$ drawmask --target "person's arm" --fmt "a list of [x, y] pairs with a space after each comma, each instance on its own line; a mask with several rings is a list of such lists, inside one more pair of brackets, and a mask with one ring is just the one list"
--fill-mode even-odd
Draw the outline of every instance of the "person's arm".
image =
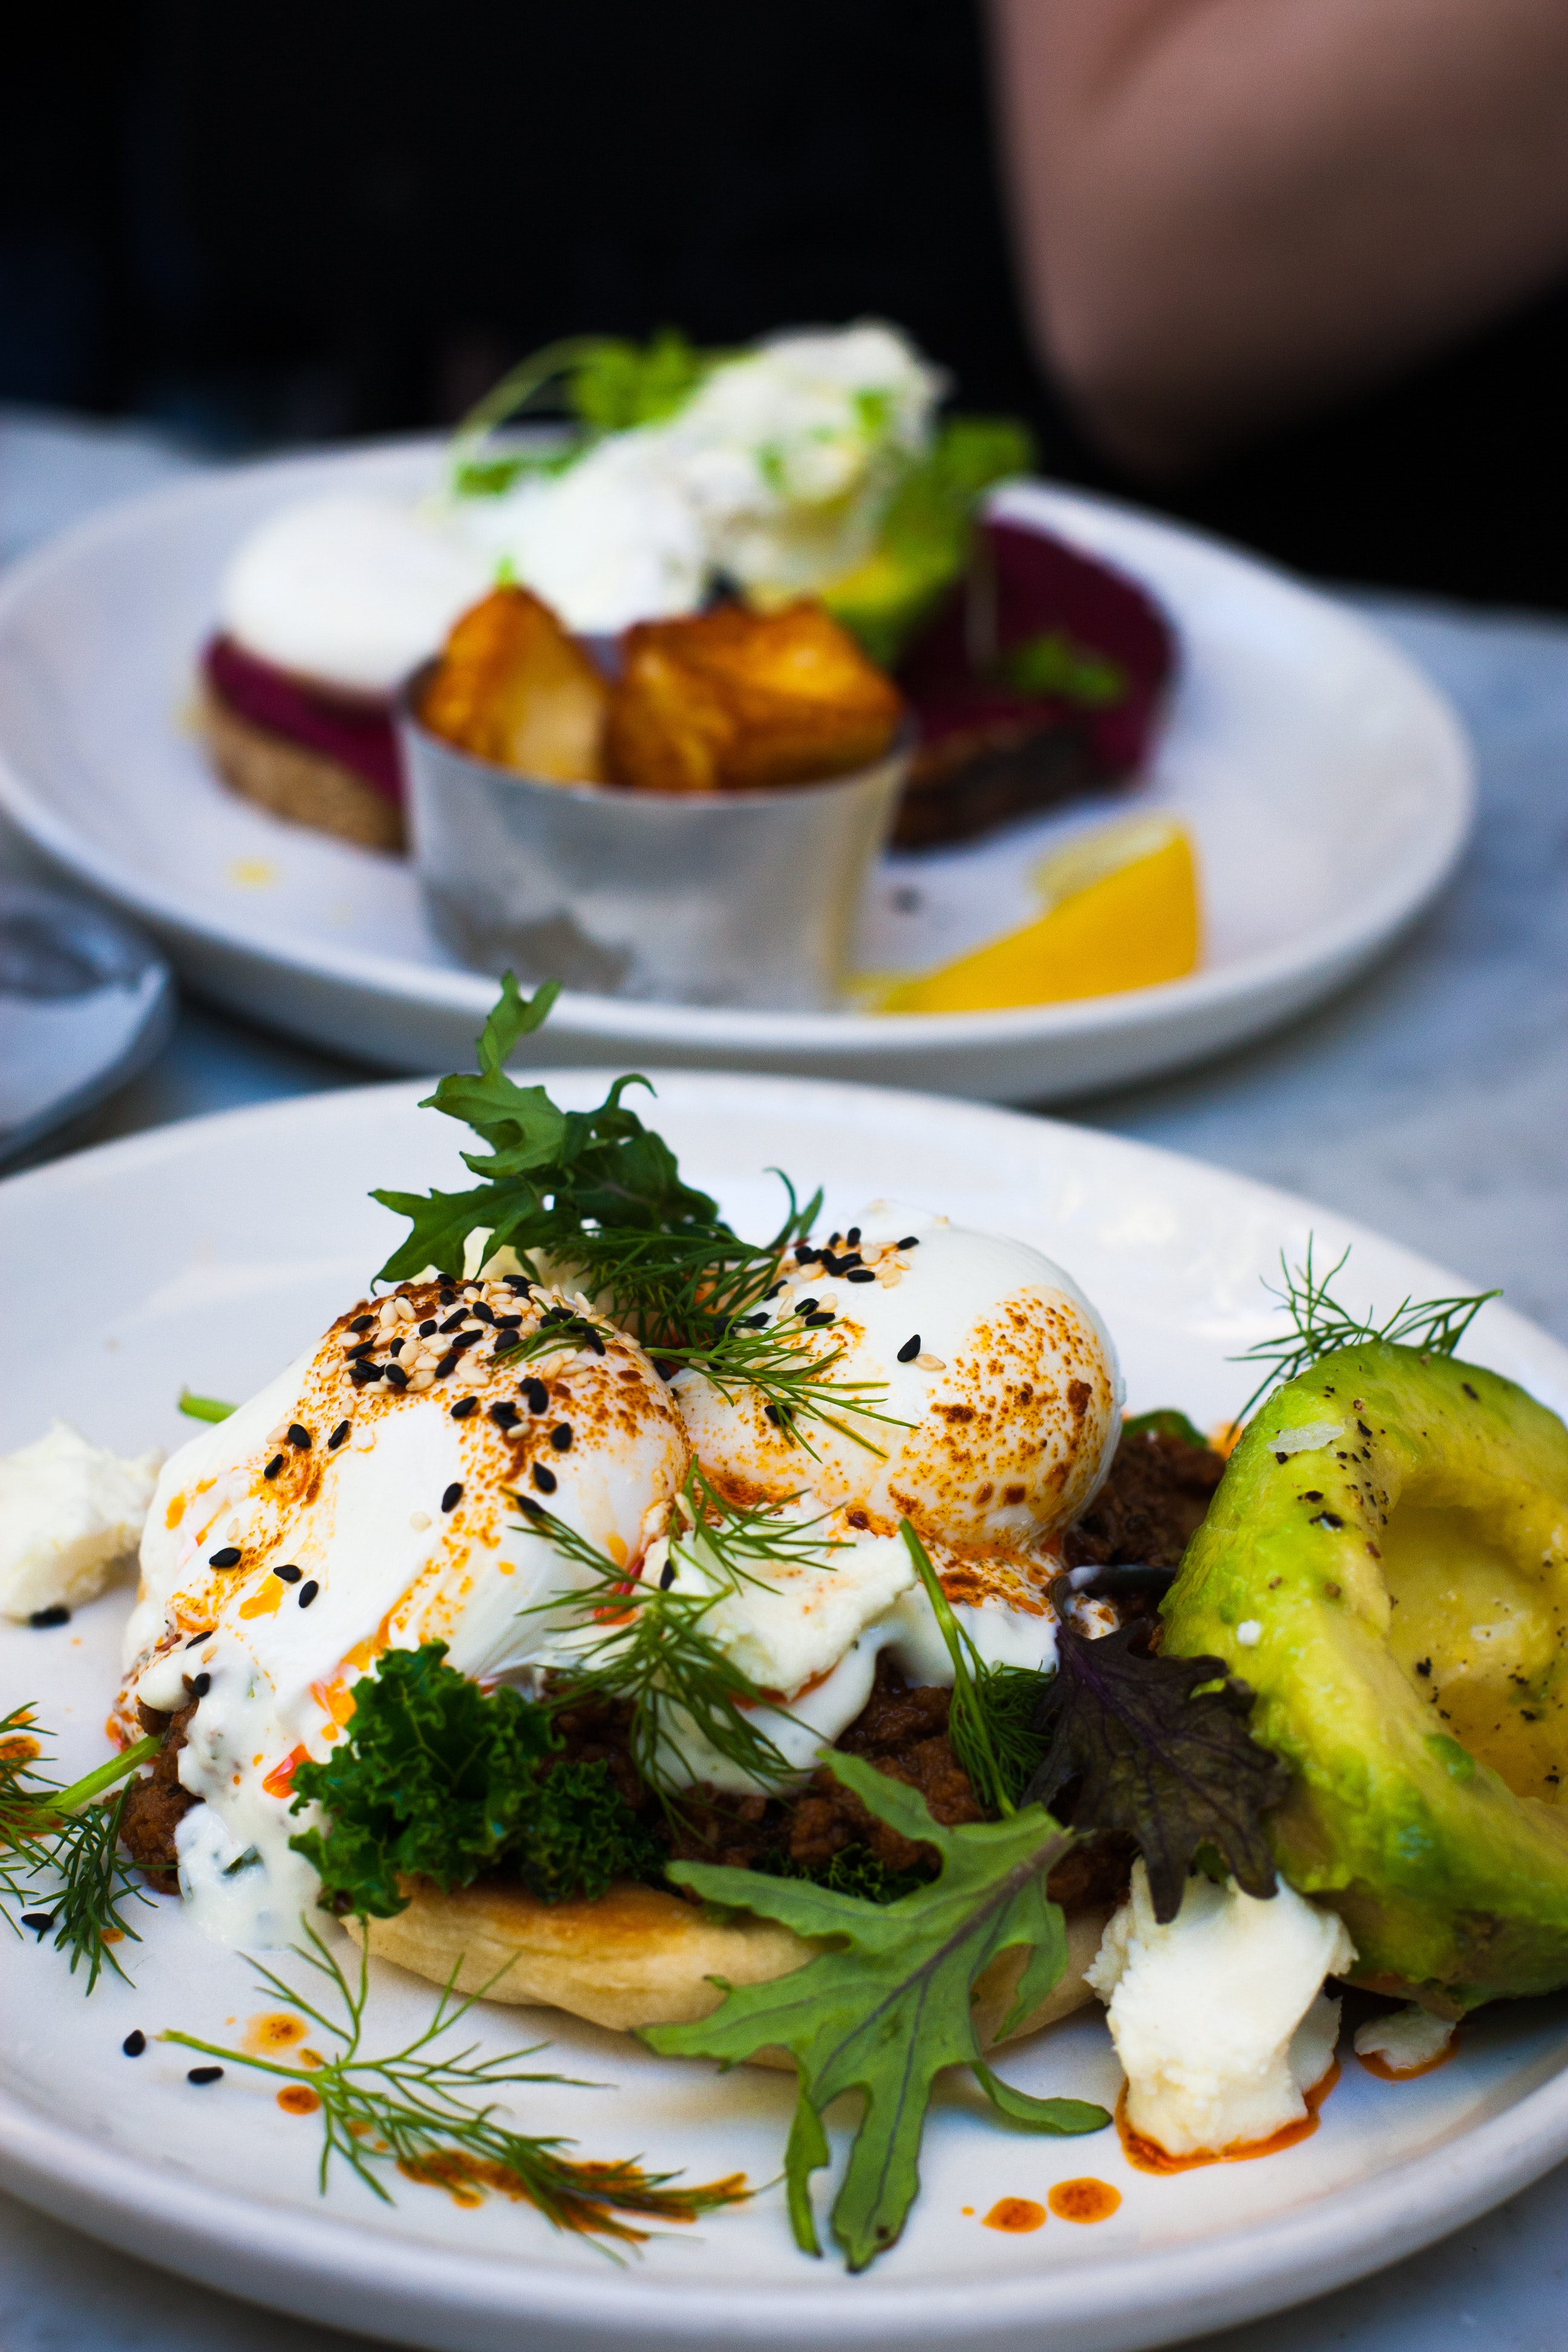
[[1018, 257], [1038, 343], [1053, 373], [1110, 453], [1148, 473], [1174, 472], [1426, 354], [1568, 270], [1568, 0], [991, 0], [997, 99], [1007, 142]]

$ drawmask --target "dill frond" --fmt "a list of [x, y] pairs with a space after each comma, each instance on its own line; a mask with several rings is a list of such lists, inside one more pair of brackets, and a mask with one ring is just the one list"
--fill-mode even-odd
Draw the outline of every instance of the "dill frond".
[[1236, 1418], [1244, 1424], [1260, 1402], [1278, 1386], [1292, 1381], [1322, 1357], [1347, 1348], [1376, 1343], [1405, 1345], [1426, 1354], [1452, 1356], [1484, 1304], [1501, 1295], [1498, 1289], [1415, 1302], [1407, 1296], [1384, 1321], [1352, 1315], [1333, 1298], [1331, 1286], [1352, 1255], [1348, 1245], [1327, 1272], [1319, 1276], [1314, 1268], [1312, 1237], [1309, 1237], [1304, 1263], [1292, 1269], [1281, 1251], [1282, 1286], [1264, 1285], [1283, 1308], [1289, 1328], [1277, 1337], [1260, 1340], [1230, 1360], [1268, 1367]]
[[279, 1999], [338, 2048], [322, 2063], [296, 2066], [169, 2030], [158, 2038], [234, 2066], [274, 2076], [310, 2096], [323, 2131], [319, 2180], [324, 2193], [334, 2158], [341, 2158], [382, 2202], [395, 2202], [378, 2168], [391, 2164], [407, 2179], [473, 2195], [489, 2190], [528, 2201], [561, 2230], [625, 2243], [644, 2243], [650, 2232], [622, 2217], [682, 2223], [749, 2195], [744, 2175], [683, 2189], [675, 2175], [649, 2173], [637, 2161], [585, 2162], [565, 2157], [566, 2139], [518, 2133], [501, 2121], [493, 2093], [516, 2085], [571, 2083], [577, 2079], [521, 2069], [542, 2045], [524, 2047], [491, 2059], [477, 2059], [473, 2043], [445, 2055], [436, 2049], [488, 1990], [458, 2000], [449, 1980], [426, 2029], [400, 2049], [381, 2057], [365, 2053], [369, 1958], [363, 1946], [353, 1979], [308, 1925], [309, 1951], [296, 1946], [296, 1955], [326, 1981], [318, 1997], [341, 2011], [337, 2017], [258, 1961], [264, 1996]]
[[18, 1935], [22, 1927], [11, 1906], [48, 1913], [55, 1949], [68, 1953], [70, 1973], [86, 1967], [86, 1993], [92, 1993], [106, 1965], [124, 1978], [113, 1943], [141, 1938], [121, 1910], [129, 1899], [151, 1902], [118, 1846], [127, 1789], [107, 1802], [104, 1794], [156, 1754], [161, 1741], [153, 1735], [65, 1787], [37, 1769], [45, 1737], [36, 1728], [32, 1706], [23, 1706], [0, 1719], [0, 1915]]

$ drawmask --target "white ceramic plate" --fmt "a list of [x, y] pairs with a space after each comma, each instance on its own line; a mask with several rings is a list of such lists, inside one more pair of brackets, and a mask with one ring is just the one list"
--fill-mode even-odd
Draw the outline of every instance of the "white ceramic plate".
[[[893, 1016], [720, 1011], [567, 995], [541, 1045], [542, 1059], [760, 1067], [937, 1087], [980, 1097], [1042, 1100], [1140, 1076], [1208, 1055], [1286, 1018], [1352, 976], [1413, 919], [1453, 869], [1471, 819], [1470, 757], [1453, 713], [1419, 674], [1368, 625], [1287, 578], [1210, 541], [1110, 503], [1034, 485], [1003, 493], [997, 510], [1041, 522], [1145, 582], [1171, 613], [1183, 642], [1182, 678], [1145, 800], [1180, 814], [1198, 842], [1207, 913], [1207, 961], [1192, 978], [1118, 997], [994, 1013]], [[427, 931], [407, 864], [283, 824], [222, 789], [182, 719], [226, 556], [258, 520], [282, 503], [334, 486], [409, 489], [433, 478], [435, 453], [426, 446], [273, 461], [160, 493], [89, 524], [26, 560], [0, 584], [0, 801], [43, 851], [144, 917], [197, 984], [245, 1013], [396, 1068], [446, 1065], [464, 1054], [494, 993], [487, 979], [452, 966]], [[1081, 809], [957, 851], [887, 861], [868, 906], [867, 958], [880, 968], [926, 967], [1030, 916], [1027, 872], [1043, 849], [1087, 820]]]
[[[1112, 2133], [1065, 2143], [1016, 2135], [993, 2121], [962, 2078], [942, 2091], [926, 2134], [922, 2193], [901, 2244], [859, 2280], [793, 2251], [779, 2190], [657, 2242], [623, 2268], [512, 2205], [460, 2212], [437, 2191], [397, 2181], [395, 2210], [348, 2180], [316, 2194], [316, 2124], [280, 2114], [258, 2079], [190, 2089], [184, 2053], [155, 2045], [133, 2063], [119, 2048], [132, 2024], [229, 2041], [263, 2002], [244, 1960], [205, 1942], [165, 1904], [127, 1958], [135, 1989], [109, 1981], [86, 2003], [52, 1951], [0, 1936], [0, 2181], [92, 2233], [223, 2289], [402, 2342], [483, 2352], [525, 2338], [541, 2352], [876, 2347], [1017, 2352], [1048, 2339], [1061, 2352], [1120, 2352], [1239, 2320], [1352, 2279], [1419, 2246], [1509, 2194], [1568, 2152], [1568, 2015], [1560, 2000], [1483, 2014], [1446, 2068], [1402, 2086], [1375, 2082], [1351, 2059], [1314, 2137], [1269, 2159], [1154, 2179], [1128, 2168]], [[451, 1181], [460, 1132], [397, 1087], [274, 1106], [170, 1129], [67, 1160], [0, 1187], [0, 1286], [26, 1358], [0, 1406], [0, 1450], [30, 1438], [57, 1410], [126, 1452], [183, 1435], [172, 1404], [182, 1383], [237, 1399], [271, 1373], [353, 1296], [401, 1226], [365, 1197], [368, 1186]], [[1454, 1288], [1453, 1280], [1393, 1245], [1258, 1185], [1117, 1139], [911, 1095], [765, 1078], [665, 1077], [656, 1116], [694, 1180], [715, 1190], [742, 1230], [759, 1227], [775, 1204], [770, 1162], [826, 1185], [830, 1222], [884, 1190], [1036, 1242], [1072, 1268], [1104, 1311], [1122, 1352], [1134, 1409], [1174, 1402], [1205, 1423], [1236, 1411], [1247, 1383], [1228, 1357], [1268, 1327], [1261, 1279], [1307, 1243], [1355, 1248], [1342, 1287], [1358, 1306]], [[639, 2153], [700, 2179], [742, 2168], [760, 2182], [777, 2173], [792, 2095], [785, 2077], [653, 2060], [633, 2043], [542, 2011], [482, 2012], [489, 2050], [548, 2035], [551, 2064], [615, 2088], [522, 2093], [522, 2127], [567, 2131], [590, 2156]], [[69, 1766], [98, 1759], [126, 1600], [119, 1593], [50, 1633], [0, 1627], [0, 1704], [36, 1696]], [[1112, 2100], [1119, 2078], [1104, 2025], [1089, 2011], [1009, 2053], [1006, 2073], [1027, 2089]], [[964, 2212], [1087, 2174], [1113, 2182], [1124, 2200], [1111, 2221], [1006, 2237]], [[1568, 1351], [1496, 1306], [1472, 1333], [1472, 1354], [1568, 1407]], [[428, 2018], [430, 1990], [383, 1967], [372, 1992], [380, 2033]], [[596, 1100], [603, 1078], [570, 1073], [553, 1084], [570, 1104]]]

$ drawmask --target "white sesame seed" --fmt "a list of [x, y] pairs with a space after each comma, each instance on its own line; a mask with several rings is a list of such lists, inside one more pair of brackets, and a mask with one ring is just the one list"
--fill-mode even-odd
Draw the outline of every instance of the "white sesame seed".
[[399, 1320], [407, 1323], [414, 1323], [417, 1318], [416, 1311], [412, 1303], [406, 1297], [398, 1296], [393, 1302], [395, 1313]]
[[940, 1371], [947, 1369], [946, 1361], [930, 1351], [923, 1351], [913, 1360], [918, 1368], [927, 1371]]
[[435, 1378], [434, 1369], [423, 1364], [410, 1377], [408, 1383], [408, 1393], [420, 1393], [432, 1385]]
[[416, 1511], [411, 1515], [409, 1522], [410, 1528], [416, 1533], [426, 1532], [432, 1524], [431, 1516], [422, 1511]]

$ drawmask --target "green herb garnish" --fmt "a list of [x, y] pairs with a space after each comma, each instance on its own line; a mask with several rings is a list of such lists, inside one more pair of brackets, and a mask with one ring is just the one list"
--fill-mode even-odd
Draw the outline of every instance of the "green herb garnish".
[[1175, 1918], [1190, 1869], [1205, 1848], [1218, 1857], [1246, 1892], [1260, 1898], [1276, 1893], [1276, 1873], [1263, 1815], [1289, 1793], [1290, 1772], [1279, 1758], [1250, 1738], [1247, 1726], [1254, 1694], [1216, 1658], [1152, 1654], [1138, 1647], [1147, 1630], [1135, 1622], [1090, 1642], [1063, 1624], [1058, 1631], [1058, 1673], [1043, 1687], [1036, 1722], [1047, 1743], [1045, 1758], [1025, 1793], [1033, 1801], [1050, 1805], [1068, 1786], [1077, 1787], [1069, 1815], [1075, 1831], [1125, 1832], [1136, 1841], [1145, 1863], [1157, 1920]]
[[45, 1734], [35, 1729], [33, 1707], [25, 1705], [0, 1719], [0, 1916], [18, 1934], [23, 1923], [11, 1906], [46, 1919], [39, 1935], [52, 1932], [55, 1949], [68, 1952], [70, 1973], [86, 1967], [86, 1993], [92, 1993], [105, 1965], [125, 1977], [112, 1946], [121, 1939], [141, 1940], [121, 1908], [131, 1898], [151, 1901], [135, 1881], [134, 1869], [119, 1853], [119, 1838], [127, 1790], [121, 1788], [112, 1801], [101, 1801], [107, 1792], [157, 1754], [161, 1739], [150, 1735], [68, 1786], [59, 1784], [37, 1769]]
[[542, 2044], [478, 2060], [472, 2045], [441, 2057], [434, 2046], [460, 2022], [482, 1994], [457, 2000], [448, 1983], [426, 2028], [401, 2049], [380, 2058], [364, 2054], [369, 1956], [362, 1949], [356, 1982], [349, 1979], [314, 1932], [307, 1928], [310, 1948], [297, 1955], [324, 1979], [346, 2021], [339, 2023], [306, 1995], [258, 1962], [264, 1997], [279, 1999], [339, 2048], [319, 2063], [295, 2066], [171, 2030], [157, 2038], [230, 2065], [275, 2077], [292, 2088], [302, 2113], [319, 2111], [324, 2134], [319, 2179], [324, 2193], [333, 2157], [342, 2158], [382, 2202], [394, 2202], [376, 2167], [391, 2162], [408, 2179], [470, 2194], [488, 2189], [528, 2200], [562, 2230], [623, 2242], [643, 2242], [649, 2233], [619, 2217], [626, 2214], [670, 2222], [691, 2221], [709, 2210], [741, 2201], [748, 2193], [743, 2174], [689, 2189], [674, 2185], [679, 2176], [647, 2173], [635, 2161], [584, 2162], [563, 2156], [567, 2140], [519, 2134], [501, 2122], [492, 2094], [521, 2084], [562, 2084], [574, 2079], [520, 2069]]
[[792, 2228], [804, 2252], [820, 2253], [809, 2176], [830, 2160], [824, 2115], [836, 2097], [858, 2090], [865, 2101], [830, 2225], [855, 2272], [896, 2242], [919, 2187], [918, 2153], [933, 2084], [944, 2066], [967, 2064], [998, 2111], [1030, 2129], [1058, 2135], [1099, 2130], [1111, 2120], [1103, 2107], [1071, 2099], [1036, 2100], [1003, 2084], [983, 2062], [970, 2003], [976, 1979], [1002, 1954], [1023, 1947], [1026, 1954], [1004, 2033], [1034, 2010], [1058, 1983], [1067, 1960], [1062, 1913], [1046, 1893], [1047, 1873], [1072, 1842], [1043, 1809], [1033, 1805], [1005, 1821], [945, 1830], [933, 1821], [921, 1796], [856, 1757], [831, 1753], [824, 1761], [879, 1820], [936, 1852], [940, 1868], [932, 1883], [885, 1906], [797, 1881], [699, 1863], [672, 1864], [668, 1875], [709, 1900], [775, 1919], [824, 1948], [805, 1968], [768, 1983], [731, 1989], [718, 2011], [694, 2023], [647, 2029], [640, 2037], [659, 2054], [712, 2057], [727, 2067], [770, 2047], [790, 2051], [800, 2083], [785, 2163]]
[[1304, 1264], [1292, 1269], [1280, 1253], [1283, 1286], [1264, 1286], [1284, 1308], [1289, 1329], [1279, 1337], [1260, 1340], [1231, 1360], [1268, 1367], [1237, 1417], [1244, 1423], [1260, 1401], [1277, 1386], [1291, 1381], [1322, 1357], [1343, 1349], [1382, 1343], [1405, 1345], [1425, 1354], [1452, 1357], [1483, 1305], [1502, 1294], [1497, 1289], [1415, 1302], [1407, 1296], [1384, 1322], [1350, 1313], [1332, 1297], [1330, 1287], [1352, 1255], [1349, 1245], [1321, 1278], [1313, 1267], [1313, 1243], [1310, 1236]]
[[177, 1402], [177, 1410], [185, 1416], [206, 1423], [218, 1423], [229, 1418], [237, 1409], [233, 1403], [196, 1394], [186, 1388], [182, 1388]]
[[602, 1894], [615, 1877], [655, 1875], [663, 1856], [618, 1793], [605, 1764], [551, 1761], [560, 1748], [550, 1710], [504, 1685], [489, 1695], [445, 1663], [446, 1644], [432, 1642], [415, 1651], [389, 1650], [375, 1673], [355, 1684], [355, 1711], [325, 1762], [304, 1761], [294, 1771], [292, 1812], [318, 1801], [328, 1819], [289, 1841], [319, 1874], [329, 1908], [390, 1918], [407, 1906], [400, 1880], [424, 1875], [448, 1892], [493, 1869], [512, 1868], [542, 1900]]

